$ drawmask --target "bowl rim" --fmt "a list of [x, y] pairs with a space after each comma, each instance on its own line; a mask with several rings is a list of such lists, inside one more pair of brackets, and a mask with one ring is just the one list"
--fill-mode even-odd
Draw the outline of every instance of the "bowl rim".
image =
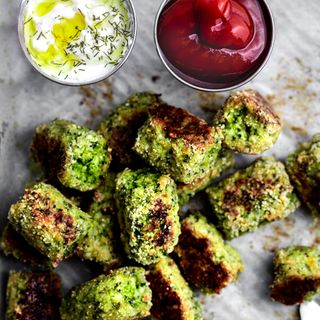
[[[269, 47], [266, 55], [260, 65], [254, 73], [247, 78], [236, 84], [231, 85], [227, 85], [223, 87], [219, 88], [212, 88], [202, 87], [198, 85], [191, 83], [181, 77], [173, 68], [168, 61], [165, 55], [162, 51], [158, 39], [158, 26], [160, 17], [165, 7], [171, 0], [163, 0], [163, 1], [159, 8], [155, 19], [154, 26], [154, 40], [156, 48], [157, 53], [161, 60], [164, 65], [171, 75], [183, 84], [189, 87], [200, 91], [209, 92], [223, 92], [233, 90], [238, 88], [246, 84], [255, 78], [262, 70], [266, 65], [270, 58], [275, 44], [276, 34], [275, 30], [276, 30], [275, 20], [270, 6], [267, 0], [258, 0], [259, 3], [265, 6], [266, 11], [265, 15], [267, 14], [270, 21], [270, 30], [267, 31], [270, 33], [270, 40], [268, 45]], [[199, 81], [200, 82], [211, 84], [209, 82]]]
[[24, 11], [26, 6], [30, 0], [21, 0], [19, 8], [18, 23], [18, 36], [20, 45], [25, 56], [34, 69], [39, 72], [42, 76], [51, 81], [58, 84], [74, 87], [76, 87], [94, 84], [107, 79], [117, 72], [126, 62], [131, 54], [135, 45], [137, 36], [137, 17], [135, 7], [132, 0], [123, 0], [127, 5], [129, 14], [131, 15], [132, 23], [132, 40], [128, 47], [126, 52], [121, 61], [110, 71], [104, 75], [98, 77], [90, 80], [85, 80], [77, 82], [72, 82], [65, 80], [59, 79], [46, 73], [32, 58], [29, 53], [25, 44], [24, 34], [23, 30], [24, 20]]

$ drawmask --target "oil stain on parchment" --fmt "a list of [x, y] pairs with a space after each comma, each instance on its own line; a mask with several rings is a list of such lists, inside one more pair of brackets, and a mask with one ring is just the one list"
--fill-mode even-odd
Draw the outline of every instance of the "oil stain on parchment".
[[85, 86], [80, 87], [80, 91], [81, 99], [80, 104], [86, 107], [88, 114], [88, 118], [85, 124], [91, 126], [102, 120], [103, 114], [103, 107], [106, 102], [113, 102], [113, 88], [111, 80], [105, 80], [93, 85]]
[[9, 126], [9, 123], [4, 121], [1, 123], [0, 130], [0, 153], [1, 155], [2, 144], [4, 140], [5, 135]]

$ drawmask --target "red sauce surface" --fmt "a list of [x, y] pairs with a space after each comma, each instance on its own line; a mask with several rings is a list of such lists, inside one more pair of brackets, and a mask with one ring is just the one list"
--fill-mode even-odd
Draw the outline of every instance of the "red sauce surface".
[[160, 16], [157, 33], [160, 47], [165, 57], [172, 66], [177, 69], [179, 75], [189, 82], [199, 81], [208, 83], [229, 84], [240, 82], [247, 78], [258, 69], [268, 50], [268, 37], [266, 24], [263, 11], [258, 0], [172, 0], [166, 6]]

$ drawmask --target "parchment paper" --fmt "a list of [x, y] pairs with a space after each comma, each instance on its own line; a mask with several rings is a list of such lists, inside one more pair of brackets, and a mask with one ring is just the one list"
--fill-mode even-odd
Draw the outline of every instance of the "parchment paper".
[[[4, 227], [9, 206], [16, 201], [27, 183], [33, 180], [34, 172], [30, 168], [28, 150], [34, 128], [40, 123], [59, 117], [67, 118], [94, 127], [112, 107], [123, 100], [131, 93], [144, 90], [151, 90], [163, 93], [163, 98], [169, 102], [186, 108], [210, 121], [215, 108], [224, 99], [224, 95], [204, 94], [185, 87], [169, 75], [157, 56], [153, 42], [153, 21], [161, 0], [134, 0], [138, 16], [139, 29], [137, 42], [133, 53], [124, 67], [108, 81], [82, 89], [60, 86], [45, 79], [32, 68], [23, 55], [18, 42], [16, 27], [17, 23], [18, 0], [0, 0], [0, 220], [0, 230]], [[272, 101], [284, 120], [284, 129], [278, 142], [266, 155], [274, 155], [282, 161], [302, 141], [307, 140], [320, 129], [320, 8], [318, 0], [270, 0], [277, 24], [277, 41], [271, 60], [261, 74], [247, 86], [258, 89]], [[238, 282], [229, 286], [218, 297], [206, 297], [200, 296], [206, 319], [225, 320], [246, 320], [297, 319], [297, 308], [284, 306], [270, 301], [269, 294], [269, 286], [272, 281], [272, 258], [274, 249], [291, 244], [320, 244], [320, 223], [310, 217], [306, 209], [300, 209], [286, 220], [263, 227], [253, 234], [248, 234], [231, 242], [241, 252], [246, 268]], [[88, 279], [92, 276], [89, 266], [74, 260], [61, 263], [57, 271], [62, 275], [65, 290], [76, 284]], [[14, 260], [0, 256], [1, 292], [1, 310], [3, 319], [4, 303], [4, 294], [8, 271], [12, 269], [27, 268]], [[252, 157], [238, 156], [236, 165], [241, 166], [252, 161]]]

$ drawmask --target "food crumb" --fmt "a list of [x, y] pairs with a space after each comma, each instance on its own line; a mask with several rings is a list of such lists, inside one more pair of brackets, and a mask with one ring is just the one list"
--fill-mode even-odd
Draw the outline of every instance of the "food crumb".
[[270, 94], [272, 95], [266, 95], [266, 98], [272, 106], [277, 107], [282, 107], [286, 105], [286, 103], [284, 99], [279, 97], [279, 96], [275, 94]]
[[316, 236], [313, 242], [313, 244], [317, 246], [320, 245], [320, 236]]
[[303, 136], [308, 136], [308, 133], [306, 129], [304, 128], [293, 126], [291, 126], [291, 130], [296, 133]]
[[286, 228], [286, 230], [290, 231], [294, 228], [295, 224], [295, 220], [293, 218], [289, 217], [288, 217], [284, 219], [283, 222]]
[[272, 228], [275, 235], [281, 237], [289, 237], [289, 233], [286, 230], [282, 229], [282, 227], [278, 225], [277, 226], [273, 226]]
[[285, 226], [279, 225], [272, 226], [272, 230], [273, 234], [268, 236], [264, 236], [265, 240], [263, 247], [264, 250], [270, 252], [275, 252], [279, 247], [282, 239], [290, 237], [290, 231], [293, 229], [295, 222], [294, 220], [290, 218], [286, 218], [283, 222]]
[[264, 244], [263, 245], [263, 250], [274, 253], [278, 248], [280, 244], [280, 240], [279, 237], [273, 236], [264, 236], [265, 240]]
[[152, 76], [151, 79], [152, 82], [155, 83], [159, 80], [160, 80], [160, 76], [156, 75], [154, 76]]
[[105, 98], [110, 101], [113, 101], [113, 89], [112, 82], [109, 80], [105, 80], [100, 82], [96, 86], [100, 89], [103, 96]]

